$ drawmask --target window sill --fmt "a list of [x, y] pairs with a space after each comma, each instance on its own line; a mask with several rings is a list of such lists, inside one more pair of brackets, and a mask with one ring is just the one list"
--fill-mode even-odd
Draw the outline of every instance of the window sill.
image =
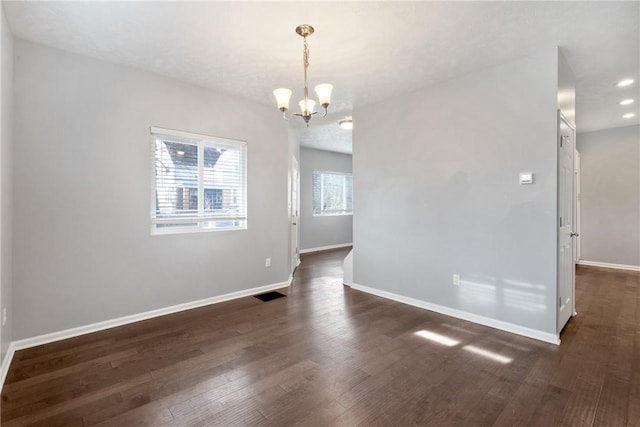
[[195, 226], [189, 227], [175, 227], [157, 228], [154, 226], [151, 227], [151, 236], [160, 235], [188, 234], [195, 233], [207, 233], [212, 232], [235, 231], [239, 231], [248, 229], [246, 225], [234, 227], [217, 227], [204, 228]]
[[314, 213], [313, 216], [316, 217], [326, 217], [345, 216], [352, 216], [353, 214], [353, 212], [348, 212], [350, 213]]

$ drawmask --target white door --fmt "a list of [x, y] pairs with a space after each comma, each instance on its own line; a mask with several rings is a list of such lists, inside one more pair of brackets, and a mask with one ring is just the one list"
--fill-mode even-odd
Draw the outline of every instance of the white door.
[[558, 249], [558, 333], [560, 332], [574, 312], [575, 267], [574, 262], [574, 187], [574, 178], [575, 128], [559, 113], [558, 162], [558, 222], [559, 226]]
[[290, 257], [291, 261], [291, 270], [293, 272], [299, 263], [298, 231], [299, 223], [299, 205], [298, 201], [299, 181], [299, 166], [296, 158], [292, 156], [290, 191], [291, 191], [290, 198], [290, 205], [291, 213], [290, 211], [291, 225], [291, 241], [290, 245], [291, 251]]

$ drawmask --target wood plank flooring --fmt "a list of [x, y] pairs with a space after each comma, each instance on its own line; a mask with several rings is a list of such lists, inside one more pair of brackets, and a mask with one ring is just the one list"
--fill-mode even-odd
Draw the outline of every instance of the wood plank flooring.
[[[16, 352], [2, 392], [1, 426], [45, 425], [101, 426], [411, 426], [640, 426], [640, 273], [584, 267], [577, 268], [577, 315], [564, 330], [560, 347], [495, 330], [355, 291], [342, 286], [342, 262], [346, 249], [305, 255], [285, 298], [265, 302], [249, 297], [171, 315]], [[499, 360], [465, 350], [464, 345], [488, 352]], [[432, 340], [447, 338], [452, 347]], [[414, 334], [425, 330], [431, 340]]]

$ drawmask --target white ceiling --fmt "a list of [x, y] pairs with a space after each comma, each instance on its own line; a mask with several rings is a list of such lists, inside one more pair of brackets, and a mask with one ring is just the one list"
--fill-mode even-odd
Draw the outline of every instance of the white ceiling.
[[[134, 67], [274, 106], [272, 89], [285, 86], [293, 89], [292, 107], [302, 95], [302, 39], [293, 32], [298, 24], [307, 23], [315, 26], [316, 32], [310, 39], [310, 86], [327, 81], [335, 85], [330, 114], [326, 119], [313, 119], [311, 128], [298, 127], [296, 131], [304, 145], [350, 153], [350, 134], [338, 129], [336, 122], [361, 106], [386, 100], [394, 96], [524, 56], [544, 47], [561, 46], [577, 79], [577, 127], [581, 132], [640, 123], [638, 92], [640, 37], [640, 2], [307, 2], [19, 2], [3, 1], [9, 24], [16, 37]], [[636, 84], [624, 90], [614, 86], [622, 77], [636, 78]], [[637, 99], [633, 106], [621, 107], [617, 103], [628, 96]], [[636, 112], [634, 120], [621, 119], [622, 112]]]

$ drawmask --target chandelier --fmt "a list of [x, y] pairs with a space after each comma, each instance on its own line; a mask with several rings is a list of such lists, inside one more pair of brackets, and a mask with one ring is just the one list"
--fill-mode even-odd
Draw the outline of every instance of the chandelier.
[[[309, 51], [307, 41], [307, 37], [314, 33], [314, 29], [311, 25], [303, 24], [296, 27], [296, 33], [302, 37], [304, 41], [303, 57], [304, 73], [304, 98], [299, 103], [301, 113], [294, 113], [293, 115], [301, 117], [309, 128], [309, 122], [312, 116], [316, 114], [315, 107], [315, 100], [309, 98], [307, 78], [307, 72], [309, 65]], [[327, 115], [327, 110], [330, 103], [330, 98], [333, 86], [327, 83], [318, 85], [314, 88], [318, 96], [319, 103], [324, 109], [324, 113], [323, 117]], [[292, 90], [285, 88], [279, 88], [273, 91], [278, 107], [283, 114], [283, 117], [286, 118], [286, 111], [289, 107], [289, 101], [292, 94]]]

